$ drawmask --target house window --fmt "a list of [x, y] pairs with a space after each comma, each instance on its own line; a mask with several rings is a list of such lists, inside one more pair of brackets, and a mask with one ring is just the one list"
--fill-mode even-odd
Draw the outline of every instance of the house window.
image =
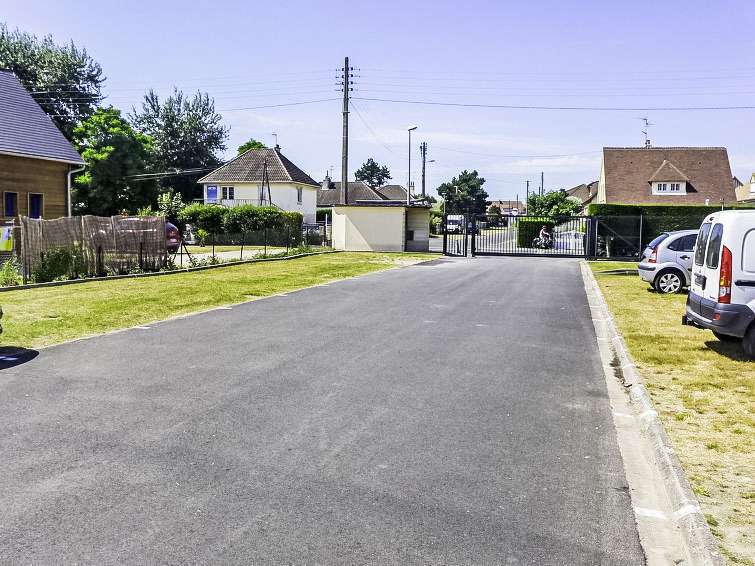
[[297, 187], [297, 202], [298, 204], [302, 204], [302, 193], [303, 191], [301, 187]]
[[652, 185], [652, 193], [656, 195], [671, 194], [678, 194], [682, 195], [686, 194], [686, 182], [674, 182], [670, 183], [664, 182], [654, 182]]
[[222, 194], [222, 199], [225, 200], [234, 200], [235, 198], [235, 191], [233, 186], [224, 186], [221, 188]]
[[43, 203], [43, 194], [29, 194], [29, 218], [41, 218], [43, 209], [42, 205]]
[[18, 194], [13, 192], [6, 192], [4, 195], [4, 216], [17, 216], [18, 212], [17, 206]]

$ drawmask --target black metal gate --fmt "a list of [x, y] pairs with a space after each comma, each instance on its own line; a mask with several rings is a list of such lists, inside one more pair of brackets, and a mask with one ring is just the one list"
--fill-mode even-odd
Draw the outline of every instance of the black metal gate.
[[593, 257], [597, 255], [596, 242], [597, 221], [593, 217], [581, 216], [509, 216], [475, 214], [471, 215], [445, 215], [444, 221], [443, 253], [450, 256], [503, 255], [572, 257]]

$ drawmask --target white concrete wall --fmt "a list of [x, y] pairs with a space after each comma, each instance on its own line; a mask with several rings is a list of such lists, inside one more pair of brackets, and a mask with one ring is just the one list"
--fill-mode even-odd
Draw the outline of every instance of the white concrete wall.
[[[302, 214], [304, 223], [314, 223], [316, 219], [316, 213], [317, 187], [292, 183], [270, 183], [270, 195], [273, 204], [286, 211], [298, 212]], [[222, 200], [222, 186], [234, 186], [234, 198], [240, 205], [246, 200], [255, 202], [249, 204], [258, 204], [260, 183], [212, 183], [208, 185], [218, 186], [218, 200]], [[297, 187], [302, 187], [302, 204], [297, 203]], [[208, 184], [203, 185], [203, 199], [207, 201], [207, 190]], [[222, 201], [228, 205], [233, 205], [233, 201]], [[265, 188], [265, 199], [267, 199], [267, 188]]]
[[353, 251], [374, 251], [397, 252], [404, 251], [405, 237], [405, 207], [338, 206], [333, 208], [333, 247], [340, 250]]

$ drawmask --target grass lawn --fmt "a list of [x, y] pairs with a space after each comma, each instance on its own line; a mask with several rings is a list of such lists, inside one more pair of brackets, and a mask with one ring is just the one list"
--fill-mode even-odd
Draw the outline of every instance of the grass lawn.
[[0, 304], [4, 310], [2, 344], [33, 349], [78, 338], [157, 321], [179, 315], [231, 304], [371, 272], [419, 262], [436, 256], [419, 254], [354, 253], [345, 252], [302, 257], [290, 260], [253, 263], [187, 273], [183, 272], [154, 277], [95, 281], [63, 286], [17, 290], [0, 293]]
[[590, 262], [591, 267], [610, 309], [642, 376], [712, 529], [730, 564], [755, 564], [755, 362], [745, 360], [739, 343], [719, 342], [710, 331], [681, 326], [681, 318], [685, 311], [686, 294], [659, 295], [637, 276], [606, 275], [599, 272], [624, 268], [636, 268], [636, 263], [608, 262]]

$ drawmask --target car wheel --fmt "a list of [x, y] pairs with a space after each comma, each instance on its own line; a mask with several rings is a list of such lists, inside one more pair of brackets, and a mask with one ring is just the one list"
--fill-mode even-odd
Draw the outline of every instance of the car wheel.
[[751, 325], [746, 332], [742, 341], [743, 350], [746, 356], [747, 357], [752, 360], [755, 360], [755, 325]]
[[735, 336], [720, 333], [716, 331], [712, 331], [715, 337], [719, 340], [725, 342], [737, 342], [742, 340], [742, 339]]
[[654, 282], [654, 287], [658, 293], [671, 294], [681, 292], [684, 283], [683, 276], [678, 272], [674, 270], [665, 270], [658, 274]]

